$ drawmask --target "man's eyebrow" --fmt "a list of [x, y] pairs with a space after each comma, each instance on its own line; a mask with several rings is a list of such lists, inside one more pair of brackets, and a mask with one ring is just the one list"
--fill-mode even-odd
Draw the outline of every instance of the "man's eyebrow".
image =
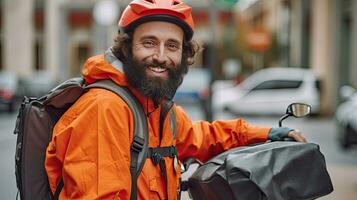
[[149, 35], [145, 36], [144, 34], [144, 36], [140, 38], [140, 40], [151, 39], [156, 40], [157, 38], [157, 37]]
[[[157, 40], [159, 39], [155, 36], [149, 35], [145, 35], [143, 36], [138, 40], [143, 41], [149, 39], [153, 40]], [[182, 45], [182, 41], [181, 43], [180, 40], [172, 38], [171, 38], [166, 42], [173, 42], [179, 44], [177, 45]]]
[[181, 45], [181, 42], [179, 40], [175, 39], [171, 39], [167, 40], [170, 42], [174, 42], [180, 45]]

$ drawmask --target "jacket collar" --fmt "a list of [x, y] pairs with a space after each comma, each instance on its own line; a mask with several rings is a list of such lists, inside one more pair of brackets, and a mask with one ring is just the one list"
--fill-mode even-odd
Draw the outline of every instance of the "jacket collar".
[[111, 79], [117, 84], [121, 86], [128, 87], [137, 98], [147, 114], [151, 113], [157, 109], [154, 104], [152, 100], [142, 96], [138, 91], [129, 84], [123, 70], [123, 62], [118, 59], [113, 53], [111, 47], [105, 51], [105, 54], [95, 56], [88, 59], [83, 67], [82, 74], [87, 84], [90, 84], [99, 80], [107, 79]]

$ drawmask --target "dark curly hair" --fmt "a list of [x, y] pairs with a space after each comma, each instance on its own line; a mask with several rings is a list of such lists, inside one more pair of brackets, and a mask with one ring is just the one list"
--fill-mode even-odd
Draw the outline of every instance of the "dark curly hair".
[[[133, 32], [128, 32], [130, 33], [118, 33], [118, 34], [114, 40], [114, 45], [112, 48], [114, 55], [119, 59], [124, 62], [127, 60], [127, 56], [131, 55], [132, 48]], [[182, 59], [186, 59], [187, 64], [190, 65], [194, 64], [194, 58], [197, 53], [202, 49], [201, 45], [199, 44], [194, 40], [186, 41], [188, 40], [184, 39], [183, 44], [183, 50]]]

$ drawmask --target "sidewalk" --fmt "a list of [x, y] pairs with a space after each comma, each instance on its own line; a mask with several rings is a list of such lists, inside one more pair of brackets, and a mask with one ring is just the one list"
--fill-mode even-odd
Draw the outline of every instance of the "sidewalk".
[[335, 165], [330, 165], [332, 164], [328, 165], [328, 170], [332, 180], [334, 188], [334, 191], [329, 195], [318, 199], [325, 200], [356, 200], [357, 198], [357, 166]]

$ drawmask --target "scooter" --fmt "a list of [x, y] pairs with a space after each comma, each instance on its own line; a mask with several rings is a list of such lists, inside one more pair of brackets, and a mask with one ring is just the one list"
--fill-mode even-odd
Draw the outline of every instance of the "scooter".
[[[186, 171], [192, 163], [197, 163], [200, 165], [187, 181], [183, 181], [181, 185], [181, 191], [188, 191], [192, 199], [197, 200], [209, 199], [210, 200], [265, 200], [269, 199], [276, 200], [296, 200], [315, 199], [333, 192], [333, 188], [331, 180], [326, 168], [325, 160], [323, 155], [319, 150], [319, 145], [311, 143], [303, 143], [292, 141], [269, 141], [264, 143], [256, 144], [249, 146], [234, 148], [218, 155], [205, 163], [202, 163], [192, 158], [189, 159], [184, 163], [182, 171]], [[291, 116], [298, 118], [305, 117], [309, 115], [311, 111], [311, 106], [300, 103], [293, 103], [287, 107], [286, 114], [279, 119], [279, 127], [282, 127], [282, 121]]]

